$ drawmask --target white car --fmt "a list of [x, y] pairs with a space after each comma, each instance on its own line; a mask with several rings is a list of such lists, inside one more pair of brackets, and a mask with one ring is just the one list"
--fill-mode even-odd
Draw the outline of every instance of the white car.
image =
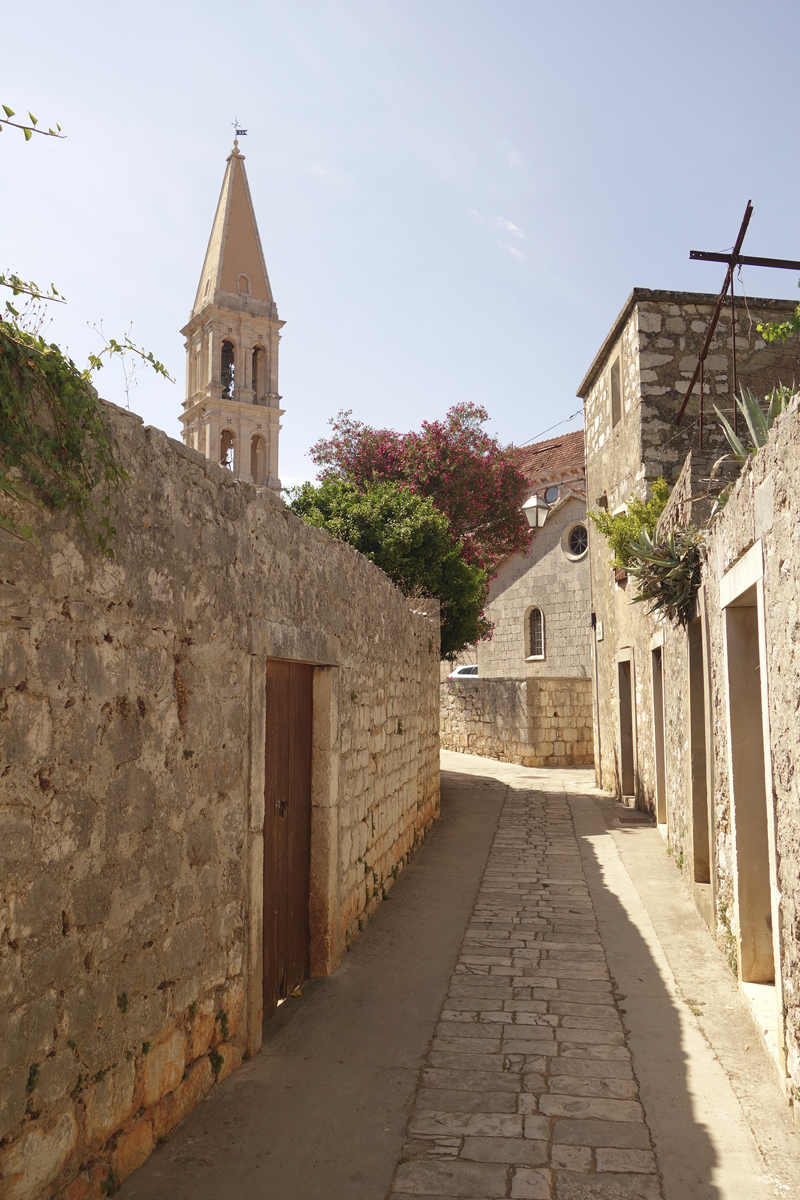
[[447, 677], [448, 680], [452, 680], [468, 678], [474, 678], [478, 676], [478, 665], [462, 665], [455, 668]]

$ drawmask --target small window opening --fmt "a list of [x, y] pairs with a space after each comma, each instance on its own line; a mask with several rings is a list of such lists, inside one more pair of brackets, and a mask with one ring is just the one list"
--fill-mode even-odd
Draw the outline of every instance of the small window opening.
[[528, 631], [529, 653], [529, 657], [541, 659], [544, 658], [544, 628], [543, 615], [540, 608], [534, 607], [531, 611], [528, 619], [529, 627]]
[[553, 504], [558, 500], [559, 494], [559, 488], [556, 486], [552, 486], [547, 488], [544, 494], [544, 499], [547, 504]]
[[230, 399], [233, 398], [235, 378], [234, 345], [229, 341], [226, 340], [222, 342], [221, 353], [221, 373], [222, 397]]
[[244, 274], [239, 274], [238, 279], [238, 288], [239, 294], [246, 295], [250, 295], [250, 282], [248, 276]]
[[233, 471], [235, 459], [234, 454], [234, 436], [231, 430], [226, 429], [222, 431], [220, 441], [220, 465]]
[[568, 540], [569, 550], [572, 555], [576, 557], [583, 555], [586, 551], [588, 547], [588, 536], [586, 527], [582, 525], [576, 525], [570, 532]]
[[205, 298], [208, 296], [210, 287], [210, 278], [206, 280], [203, 296]]
[[611, 365], [610, 372], [611, 412], [611, 421], [612, 427], [616, 426], [619, 422], [621, 418], [621, 382], [620, 361], [618, 356]]

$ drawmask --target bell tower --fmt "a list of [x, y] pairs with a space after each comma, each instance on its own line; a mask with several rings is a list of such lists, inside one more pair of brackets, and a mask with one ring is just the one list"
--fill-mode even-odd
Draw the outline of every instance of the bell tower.
[[181, 416], [184, 444], [202, 452], [206, 457], [232, 470], [236, 478], [280, 492], [278, 449], [281, 410], [278, 389], [278, 356], [281, 321], [272, 295], [238, 138], [227, 160], [227, 166], [196, 297], [188, 324], [182, 329], [187, 354], [186, 395]]

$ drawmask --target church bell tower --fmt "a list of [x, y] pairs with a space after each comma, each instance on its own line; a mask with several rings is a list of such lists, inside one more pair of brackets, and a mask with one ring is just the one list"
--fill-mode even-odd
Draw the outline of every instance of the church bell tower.
[[181, 416], [184, 443], [231, 470], [236, 478], [280, 492], [278, 442], [281, 426], [278, 387], [278, 354], [281, 326], [270, 285], [241, 152], [236, 139], [229, 158], [191, 317], [183, 332], [187, 354], [186, 395]]

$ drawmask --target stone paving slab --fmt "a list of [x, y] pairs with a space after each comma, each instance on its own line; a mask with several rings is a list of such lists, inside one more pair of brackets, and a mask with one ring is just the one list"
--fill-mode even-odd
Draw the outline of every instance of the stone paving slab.
[[646, 1123], [585, 877], [566, 794], [509, 787], [479, 892], [431, 1044], [390, 1195], [445, 1200], [663, 1200], [650, 1133]]

